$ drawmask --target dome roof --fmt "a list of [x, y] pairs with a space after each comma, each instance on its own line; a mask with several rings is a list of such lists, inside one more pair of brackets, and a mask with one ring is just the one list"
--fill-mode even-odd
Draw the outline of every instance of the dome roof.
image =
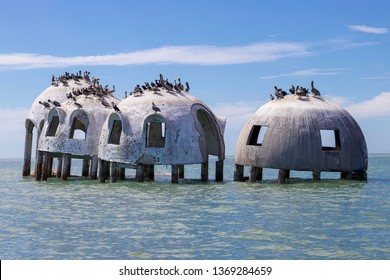
[[[132, 95], [118, 103], [121, 113], [112, 113], [104, 126], [99, 150], [99, 157], [103, 159], [131, 164], [188, 164], [205, 162], [209, 154], [218, 156], [220, 160], [224, 158], [224, 147], [223, 136], [225, 124], [225, 119], [216, 117], [212, 112], [202, 101], [187, 93], [170, 91], [160, 88], [159, 92], [147, 90], [138, 95]], [[113, 135], [115, 121], [121, 126], [116, 139]], [[153, 105], [158, 106], [159, 112]]]
[[294, 95], [288, 95], [281, 99], [276, 99], [265, 104], [254, 114], [241, 131], [236, 147], [236, 164], [270, 168], [293, 170], [324, 171], [365, 171], [367, 167], [367, 149], [364, 136], [359, 126], [350, 114], [344, 109], [339, 106], [320, 97], [311, 96], [305, 97], [298, 97]]

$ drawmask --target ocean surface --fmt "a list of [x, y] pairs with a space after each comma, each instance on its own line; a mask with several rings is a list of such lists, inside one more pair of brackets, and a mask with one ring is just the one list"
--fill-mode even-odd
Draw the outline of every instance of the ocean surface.
[[[277, 185], [277, 171], [265, 168], [264, 181], [255, 183], [233, 182], [234, 157], [225, 160], [225, 181], [220, 183], [213, 182], [214, 165], [210, 164], [210, 181], [205, 183], [200, 182], [200, 169], [198, 165], [186, 166], [185, 179], [178, 184], [170, 184], [170, 166], [156, 167], [156, 182], [137, 183], [133, 179], [103, 184], [76, 175], [67, 181], [51, 178], [46, 182], [37, 182], [32, 178], [21, 178], [22, 160], [0, 160], [0, 259], [206, 259], [390, 259], [390, 155], [369, 155], [368, 182], [338, 180], [339, 173], [323, 173], [321, 181], [315, 182], [309, 179], [311, 174], [303, 172], [291, 172], [292, 179], [285, 185]], [[72, 173], [82, 172], [77, 162], [72, 167]], [[127, 177], [133, 177], [132, 170], [127, 170]]]

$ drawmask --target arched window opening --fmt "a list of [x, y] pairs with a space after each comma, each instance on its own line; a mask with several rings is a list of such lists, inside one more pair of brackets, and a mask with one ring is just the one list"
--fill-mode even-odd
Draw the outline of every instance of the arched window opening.
[[262, 146], [263, 142], [268, 126], [256, 125], [255, 124], [252, 128], [247, 141], [247, 145]]
[[82, 118], [75, 117], [73, 120], [70, 132], [69, 138], [72, 139], [76, 139], [85, 140], [87, 135], [87, 122]]
[[112, 125], [110, 126], [108, 142], [110, 144], [119, 145], [122, 131], [122, 121], [120, 120], [113, 120]]
[[57, 129], [59, 125], [59, 117], [57, 112], [55, 110], [53, 114], [49, 116], [49, 124], [46, 132], [46, 136], [49, 137], [54, 137], [56, 133]]
[[160, 121], [152, 120], [154, 121], [146, 122], [146, 147], [149, 148], [149, 147], [160, 148], [165, 147], [166, 133], [166, 123], [162, 121]]

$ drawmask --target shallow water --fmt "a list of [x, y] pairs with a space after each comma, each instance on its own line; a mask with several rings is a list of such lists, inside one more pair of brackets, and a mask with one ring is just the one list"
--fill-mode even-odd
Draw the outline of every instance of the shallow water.
[[[66, 182], [51, 177], [48, 182], [37, 182], [32, 178], [21, 178], [22, 160], [0, 160], [0, 259], [390, 259], [390, 155], [371, 155], [369, 159], [368, 182], [337, 180], [339, 174], [325, 173], [322, 181], [312, 182], [309, 173], [292, 172], [291, 177], [299, 176], [304, 179], [291, 179], [288, 184], [280, 185], [276, 183], [277, 174], [275, 170], [265, 170], [263, 183], [232, 182], [234, 159], [229, 157], [225, 162], [225, 181], [221, 183], [210, 182], [202, 183], [199, 179], [199, 166], [186, 167], [185, 180], [178, 184], [170, 184], [169, 168], [164, 166], [156, 168], [156, 182], [139, 183], [129, 180], [103, 184], [80, 177], [72, 177]], [[210, 174], [214, 171], [210, 163]]]

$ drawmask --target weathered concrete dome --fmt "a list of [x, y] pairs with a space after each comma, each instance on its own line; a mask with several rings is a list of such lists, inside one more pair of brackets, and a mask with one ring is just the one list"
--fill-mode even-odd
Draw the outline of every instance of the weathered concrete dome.
[[[99, 159], [134, 165], [140, 164], [151, 165], [157, 164], [170, 165], [201, 163], [208, 161], [208, 155], [217, 156], [219, 160], [223, 160], [225, 156], [225, 146], [223, 137], [226, 119], [221, 117], [216, 117], [213, 113], [202, 101], [187, 93], [170, 91], [160, 88], [159, 92], [147, 91], [137, 96], [132, 95], [117, 104], [121, 112], [111, 114], [103, 127], [99, 148]], [[161, 110], [155, 113], [153, 103]]]
[[281, 99], [276, 99], [265, 104], [254, 114], [241, 131], [236, 147], [236, 180], [242, 179], [242, 172], [238, 168], [247, 165], [259, 168], [273, 168], [285, 171], [294, 170], [311, 171], [316, 172], [318, 177], [320, 171], [340, 171], [343, 176], [354, 175], [365, 178], [367, 167], [367, 149], [364, 136], [358, 124], [348, 112], [339, 106], [320, 97], [309, 96], [300, 98], [294, 95], [288, 95]]

